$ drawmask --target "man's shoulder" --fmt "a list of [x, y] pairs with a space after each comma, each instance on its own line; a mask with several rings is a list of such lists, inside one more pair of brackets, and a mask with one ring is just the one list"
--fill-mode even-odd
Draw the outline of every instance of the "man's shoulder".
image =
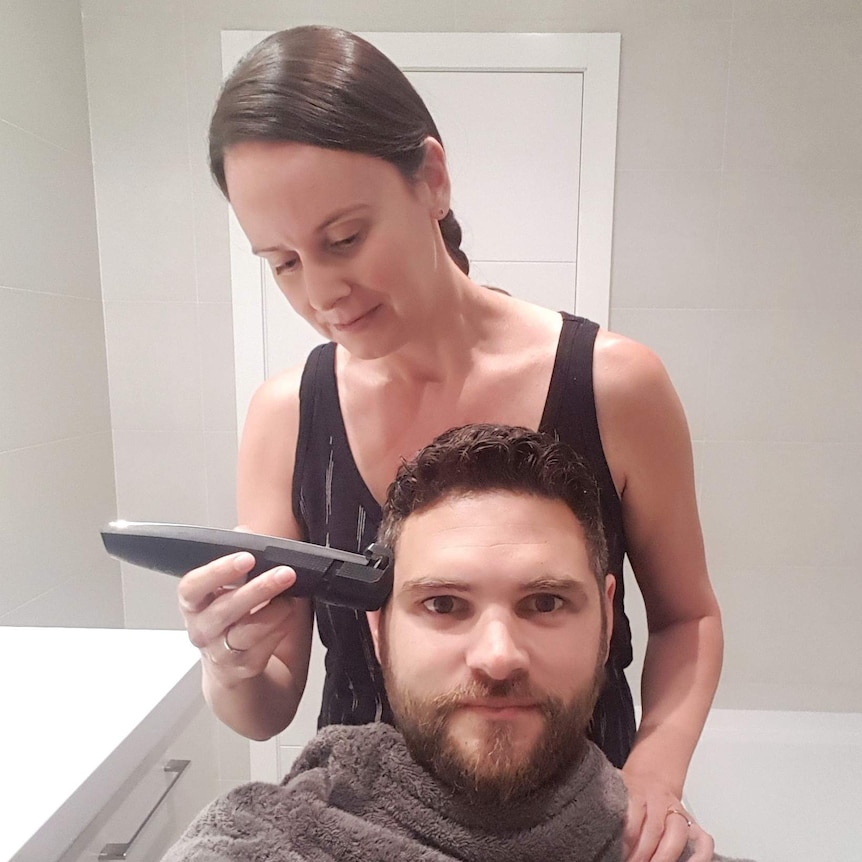
[[396, 728], [381, 722], [359, 725], [332, 725], [322, 728], [300, 753], [282, 784], [286, 786], [299, 775], [316, 770], [345, 770], [355, 775], [360, 774], [370, 763], [374, 763], [381, 753], [403, 745], [403, 739]]

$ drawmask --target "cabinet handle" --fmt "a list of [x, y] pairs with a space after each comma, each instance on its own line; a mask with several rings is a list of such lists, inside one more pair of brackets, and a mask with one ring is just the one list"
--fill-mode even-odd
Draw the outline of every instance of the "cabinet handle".
[[164, 764], [163, 771], [174, 775], [167, 787], [144, 818], [127, 843], [107, 843], [100, 852], [98, 858], [102, 862], [111, 862], [111, 860], [125, 860], [132, 845], [138, 837], [143, 829], [155, 813], [191, 762], [190, 760], [181, 760], [173, 759]]

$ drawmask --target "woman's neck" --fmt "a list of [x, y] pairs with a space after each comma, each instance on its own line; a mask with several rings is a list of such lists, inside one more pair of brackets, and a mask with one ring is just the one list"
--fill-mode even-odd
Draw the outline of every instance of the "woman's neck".
[[[369, 361], [366, 371], [385, 381], [410, 385], [434, 384], [445, 386], [463, 380], [476, 365], [479, 354], [497, 351], [513, 314], [510, 298], [475, 283], [459, 271], [459, 275], [440, 289], [439, 298], [424, 321], [421, 330], [400, 348], [381, 358]], [[356, 360], [346, 357], [348, 363]]]

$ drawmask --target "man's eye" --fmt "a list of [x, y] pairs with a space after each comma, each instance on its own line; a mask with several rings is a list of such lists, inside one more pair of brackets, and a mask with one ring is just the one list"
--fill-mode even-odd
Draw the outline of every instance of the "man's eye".
[[560, 597], [550, 594], [537, 594], [528, 600], [532, 610], [541, 614], [550, 613], [559, 609], [563, 606], [564, 602]]
[[454, 613], [458, 608], [458, 599], [453, 596], [445, 596], [437, 596], [427, 599], [422, 603], [424, 607], [432, 613], [442, 615]]

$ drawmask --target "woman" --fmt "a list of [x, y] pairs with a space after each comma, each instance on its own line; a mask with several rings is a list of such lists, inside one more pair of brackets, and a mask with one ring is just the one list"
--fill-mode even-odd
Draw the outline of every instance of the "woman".
[[[712, 855], [712, 839], [685, 815], [680, 800], [685, 774], [717, 684], [722, 650], [720, 615], [707, 575], [695, 498], [689, 436], [680, 403], [659, 360], [648, 349], [583, 320], [540, 308], [471, 282], [457, 222], [449, 207], [449, 177], [439, 133], [420, 98], [397, 68], [368, 43], [344, 31], [306, 26], [276, 34], [258, 45], [234, 70], [220, 96], [210, 129], [210, 168], [256, 253], [268, 262], [287, 301], [330, 343], [315, 350], [304, 367], [287, 371], [264, 383], [251, 402], [240, 451], [237, 490], [240, 521], [252, 530], [361, 551], [375, 536], [384, 494], [400, 462], [447, 428], [480, 420], [552, 430], [587, 457], [602, 487], [603, 515], [618, 587], [608, 681], [593, 719], [592, 736], [622, 772], [631, 795], [626, 840], [632, 861], [677, 859], [687, 839], [695, 839], [698, 860]], [[203, 651], [205, 695], [220, 719], [250, 738], [269, 738], [290, 723], [306, 683], [313, 614], [307, 601], [272, 599], [292, 583], [293, 572], [282, 568], [229, 591], [253, 564], [249, 554], [237, 554], [190, 573], [179, 584], [180, 603], [192, 641]], [[389, 711], [363, 614], [318, 606], [318, 626], [329, 653], [321, 724], [387, 720]], [[642, 683], [643, 718], [637, 732], [623, 668], [631, 661], [630, 635], [622, 604], [622, 561], [628, 552], [646, 604], [650, 632]]]

